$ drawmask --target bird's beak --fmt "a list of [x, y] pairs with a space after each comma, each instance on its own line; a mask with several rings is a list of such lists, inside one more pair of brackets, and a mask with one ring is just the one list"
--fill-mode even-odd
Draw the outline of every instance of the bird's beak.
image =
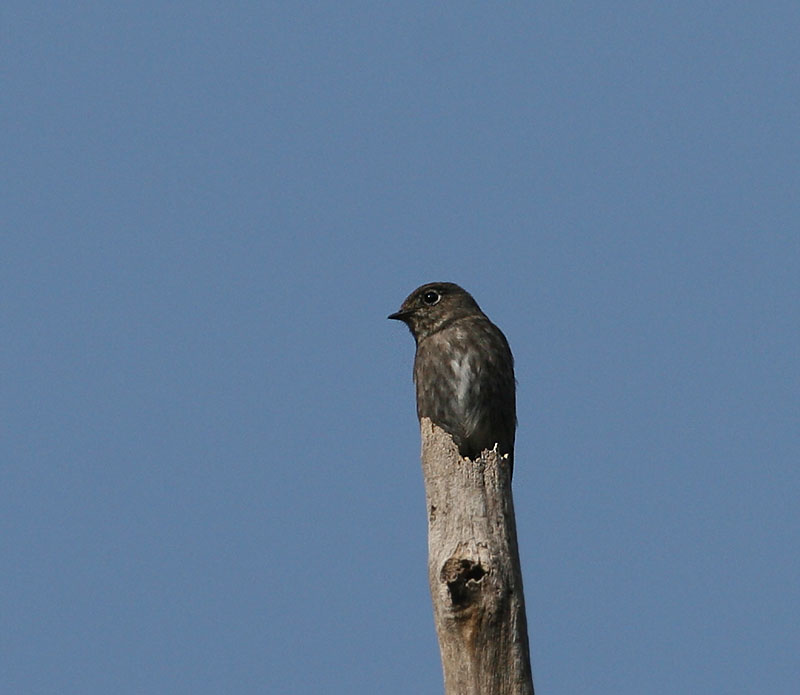
[[403, 321], [407, 319], [411, 312], [403, 311], [399, 311], [391, 314], [387, 317], [389, 319]]

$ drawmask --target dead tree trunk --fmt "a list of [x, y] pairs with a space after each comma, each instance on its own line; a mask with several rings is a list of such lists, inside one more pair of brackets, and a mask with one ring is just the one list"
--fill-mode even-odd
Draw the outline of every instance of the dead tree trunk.
[[429, 527], [429, 579], [444, 675], [445, 695], [534, 695], [523, 592], [508, 462], [495, 452], [487, 452], [475, 461], [462, 458], [450, 436], [424, 417], [421, 423], [422, 443], [422, 464], [425, 482]]

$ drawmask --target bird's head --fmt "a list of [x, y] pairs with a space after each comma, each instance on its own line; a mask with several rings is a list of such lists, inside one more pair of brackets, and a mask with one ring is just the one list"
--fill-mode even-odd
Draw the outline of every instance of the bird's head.
[[480, 308], [471, 295], [461, 287], [453, 283], [441, 282], [434, 282], [423, 285], [412, 292], [403, 302], [399, 311], [388, 316], [391, 319], [403, 321], [409, 328], [417, 343], [428, 336], [440, 330], [453, 321], [467, 316], [482, 315]]

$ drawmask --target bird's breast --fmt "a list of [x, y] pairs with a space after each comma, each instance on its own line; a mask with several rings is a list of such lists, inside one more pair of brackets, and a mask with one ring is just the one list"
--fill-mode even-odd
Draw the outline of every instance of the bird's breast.
[[449, 364], [452, 373], [454, 397], [458, 405], [459, 410], [464, 411], [470, 398], [478, 395], [475, 391], [477, 384], [477, 356], [471, 351], [466, 351], [452, 357]]

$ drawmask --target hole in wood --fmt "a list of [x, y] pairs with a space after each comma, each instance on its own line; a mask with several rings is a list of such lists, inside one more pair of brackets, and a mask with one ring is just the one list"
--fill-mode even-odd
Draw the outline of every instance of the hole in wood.
[[481, 565], [466, 559], [451, 557], [444, 563], [440, 576], [441, 580], [447, 584], [453, 606], [458, 607], [465, 607], [472, 602], [472, 595], [478, 590], [478, 585], [487, 572]]

